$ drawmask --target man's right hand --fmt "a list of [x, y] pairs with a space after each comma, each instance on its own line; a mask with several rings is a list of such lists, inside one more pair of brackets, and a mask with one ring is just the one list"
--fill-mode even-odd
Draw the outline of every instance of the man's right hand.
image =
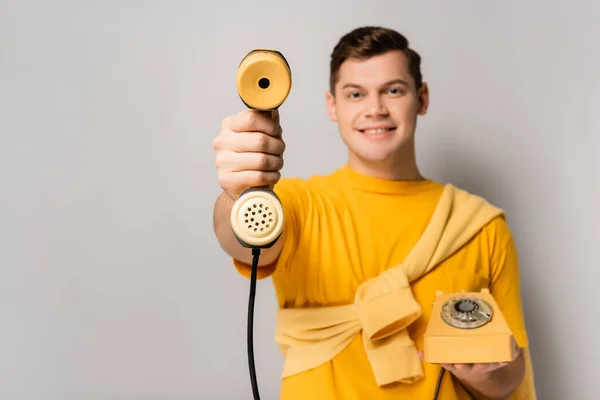
[[280, 179], [280, 171], [283, 166], [283, 155], [285, 148], [285, 144], [283, 140], [278, 111], [268, 113], [249, 109], [223, 119], [220, 133], [213, 141], [213, 147], [216, 152], [216, 163], [219, 184], [227, 195], [234, 201], [243, 190], [249, 187], [267, 187], [272, 188]]

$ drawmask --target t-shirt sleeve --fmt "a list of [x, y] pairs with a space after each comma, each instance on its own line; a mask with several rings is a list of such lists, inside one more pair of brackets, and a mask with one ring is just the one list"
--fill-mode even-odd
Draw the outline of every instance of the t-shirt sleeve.
[[[274, 192], [281, 201], [284, 215], [284, 226], [282, 235], [285, 239], [280, 255], [277, 260], [268, 265], [260, 266], [257, 271], [257, 279], [264, 279], [271, 276], [279, 269], [284, 267], [292, 257], [298, 240], [300, 228], [300, 224], [304, 217], [305, 213], [308, 195], [307, 183], [302, 178], [281, 178], [274, 188]], [[238, 272], [246, 278], [250, 278], [251, 274], [251, 265], [236, 259], [232, 259], [234, 266]]]
[[506, 222], [503, 218], [498, 218], [495, 224], [493, 246], [492, 251], [490, 291], [498, 305], [512, 332], [518, 345], [522, 348], [526, 348], [529, 344], [522, 304], [520, 276], [518, 251], [513, 237]]

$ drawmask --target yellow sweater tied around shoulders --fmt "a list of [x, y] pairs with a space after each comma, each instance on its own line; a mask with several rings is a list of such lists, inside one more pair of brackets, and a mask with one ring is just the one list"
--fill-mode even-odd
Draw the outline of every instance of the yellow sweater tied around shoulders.
[[406, 328], [421, 316], [421, 308], [412, 295], [410, 284], [430, 271], [458, 250], [469, 241], [487, 224], [494, 218], [503, 215], [503, 211], [491, 205], [483, 199], [450, 185], [446, 185], [439, 202], [425, 231], [403, 263], [384, 272], [360, 285], [356, 291], [354, 303], [348, 305], [314, 308], [287, 308], [278, 310], [275, 338], [284, 356], [283, 378], [314, 368], [332, 359], [351, 343], [355, 336], [362, 332], [363, 344], [379, 387], [394, 382], [412, 383], [423, 377], [423, 371], [414, 343], [409, 336]]

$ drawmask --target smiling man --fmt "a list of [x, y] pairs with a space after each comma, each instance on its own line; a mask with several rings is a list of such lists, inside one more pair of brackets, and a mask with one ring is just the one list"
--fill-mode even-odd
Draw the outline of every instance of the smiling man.
[[[235, 198], [247, 187], [273, 185], [283, 205], [287, 221], [282, 236], [273, 247], [262, 251], [258, 277], [272, 277], [279, 305], [275, 338], [284, 355], [281, 400], [432, 399], [440, 378], [439, 399], [536, 399], [527, 336], [522, 310], [517, 250], [503, 212], [480, 197], [422, 176], [415, 158], [415, 136], [418, 118], [426, 114], [429, 102], [429, 90], [420, 73], [421, 58], [399, 32], [381, 27], [361, 27], [343, 36], [332, 52], [330, 67], [331, 83], [326, 95], [326, 107], [348, 150], [348, 162], [335, 171], [307, 179], [280, 177], [285, 147], [277, 113], [274, 119], [247, 109], [224, 120], [221, 131], [214, 141], [219, 181], [224, 190], [215, 203], [215, 231], [222, 247], [232, 258], [237, 271], [249, 278], [252, 254], [235, 240], [228, 217]], [[517, 358], [508, 364], [434, 365], [422, 361], [423, 338], [436, 292], [478, 291], [489, 288], [514, 335]]]

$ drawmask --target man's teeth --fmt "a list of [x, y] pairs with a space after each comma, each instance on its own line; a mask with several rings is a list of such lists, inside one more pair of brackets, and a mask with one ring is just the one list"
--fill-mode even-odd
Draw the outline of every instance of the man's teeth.
[[369, 129], [362, 131], [366, 134], [368, 134], [372, 135], [385, 133], [391, 130], [392, 129], [384, 128], [382, 129]]

